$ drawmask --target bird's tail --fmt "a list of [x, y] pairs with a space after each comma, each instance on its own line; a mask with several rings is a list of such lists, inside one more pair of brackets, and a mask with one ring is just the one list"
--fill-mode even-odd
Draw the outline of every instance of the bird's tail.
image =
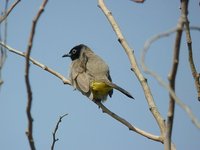
[[108, 85], [117, 90], [124, 94], [128, 97], [134, 99], [134, 98], [129, 92], [115, 84], [111, 82], [110, 82], [106, 84], [108, 84]]

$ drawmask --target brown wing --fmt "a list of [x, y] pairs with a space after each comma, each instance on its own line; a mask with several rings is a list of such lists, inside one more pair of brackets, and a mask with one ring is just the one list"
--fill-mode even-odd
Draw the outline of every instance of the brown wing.
[[84, 94], [88, 93], [89, 91], [89, 80], [86, 73], [84, 71], [83, 73], [79, 73], [76, 78], [76, 80], [77, 88]]
[[84, 94], [87, 94], [85, 93], [89, 92], [89, 79], [85, 71], [86, 70], [85, 65], [86, 62], [79, 60], [75, 60], [74, 62], [73, 60], [71, 67], [71, 71], [70, 75], [71, 81], [73, 86]]

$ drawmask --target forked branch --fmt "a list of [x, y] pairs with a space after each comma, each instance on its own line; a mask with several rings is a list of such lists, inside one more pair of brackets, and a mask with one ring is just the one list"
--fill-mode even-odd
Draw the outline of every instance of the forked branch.
[[129, 46], [124, 37], [116, 21], [112, 15], [113, 14], [109, 11], [104, 2], [104, 0], [99, 0], [98, 3], [98, 5], [103, 12], [107, 18], [117, 36], [118, 40], [124, 49], [128, 57], [131, 64], [132, 70], [135, 74], [138, 79], [139, 80], [144, 92], [147, 102], [149, 106], [149, 109], [153, 115], [160, 129], [161, 137], [163, 137], [165, 132], [165, 125], [163, 117], [162, 117], [157, 108], [155, 103], [150, 89], [147, 82], [147, 79], [145, 79], [141, 72], [139, 68], [135, 57], [133, 53], [133, 51]]
[[58, 130], [60, 124], [63, 118], [69, 114], [65, 114], [61, 116], [60, 115], [58, 122], [57, 120], [56, 126], [52, 134], [53, 136], [53, 141], [51, 146], [51, 150], [54, 150], [55, 143], [60, 139], [56, 138], [56, 134]]

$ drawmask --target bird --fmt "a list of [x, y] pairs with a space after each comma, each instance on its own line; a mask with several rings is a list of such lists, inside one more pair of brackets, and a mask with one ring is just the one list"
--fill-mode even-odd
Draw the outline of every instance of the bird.
[[70, 67], [70, 71], [69, 76], [71, 83], [72, 86], [86, 96], [91, 100], [99, 102], [103, 102], [107, 100], [108, 94], [111, 98], [113, 94], [113, 89], [115, 89], [119, 91], [127, 96], [132, 99], [134, 99], [134, 98], [129, 92], [112, 82], [108, 65], [106, 63], [101, 57], [96, 54], [87, 46], [83, 44], [79, 44], [79, 45], [74, 46], [70, 51], [62, 56], [63, 57], [70, 57], [72, 62]]

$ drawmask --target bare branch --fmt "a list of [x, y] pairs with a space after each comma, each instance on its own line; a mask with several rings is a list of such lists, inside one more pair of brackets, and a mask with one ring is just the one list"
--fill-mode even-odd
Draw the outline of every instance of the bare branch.
[[[168, 90], [171, 96], [175, 101], [187, 114], [197, 128], [200, 128], [200, 124], [198, 120], [193, 113], [191, 109], [178, 98], [174, 92], [172, 88], [171, 88], [163, 81], [159, 75], [158, 75], [153, 71], [149, 69], [145, 63], [145, 58], [146, 54], [152, 43], [161, 38], [161, 37], [165, 37], [168, 36], [177, 31], [177, 29], [175, 28], [170, 30], [169, 31], [158, 34], [152, 37], [145, 42], [144, 47], [142, 51], [141, 60], [141, 64], [143, 69], [145, 73], [149, 74], [157, 80], [159, 84], [163, 86], [164, 88]], [[190, 29], [192, 29], [199, 30], [198, 26], [193, 28]]]
[[[68, 84], [71, 85], [71, 83], [69, 79], [67, 79], [59, 73], [57, 72], [45, 65], [30, 57], [29, 60], [30, 61], [35, 65], [52, 74], [62, 80], [64, 84]], [[0, 45], [4, 47], [9, 51], [23, 57], [25, 57], [25, 53], [24, 53], [9, 46], [0, 41]]]
[[53, 132], [52, 134], [53, 136], [53, 141], [51, 146], [51, 150], [54, 150], [55, 143], [60, 139], [56, 138], [56, 134], [59, 127], [59, 125], [64, 117], [68, 115], [69, 114], [65, 114], [61, 116], [60, 117]]
[[[173, 59], [172, 66], [171, 70], [168, 76], [169, 84], [170, 88], [175, 92], [175, 83], [176, 77], [179, 61], [179, 56], [181, 40], [183, 29], [184, 22], [183, 21], [180, 16], [177, 26], [177, 28], [176, 35], [174, 49]], [[170, 95], [168, 96], [170, 96], [168, 112], [166, 126], [166, 131], [164, 144], [165, 148], [165, 150], [171, 150], [171, 146], [172, 144], [171, 140], [173, 124], [174, 117], [175, 103], [175, 102], [172, 96]]]
[[193, 58], [192, 45], [192, 41], [190, 33], [190, 28], [189, 21], [187, 15], [188, 17], [188, 0], [182, 0], [181, 3], [182, 3], [181, 8], [183, 16], [182, 14], [182, 16], [183, 22], [184, 20], [186, 31], [185, 29], [187, 42], [189, 57], [189, 62], [192, 74], [194, 79], [198, 97], [199, 102], [200, 100], [200, 74], [198, 73], [197, 73]]
[[8, 10], [4, 15], [0, 17], [0, 24], [7, 18], [10, 13], [14, 8], [21, 0], [16, 0], [11, 6]]
[[105, 5], [103, 0], [99, 0], [98, 3], [98, 4], [100, 8], [103, 12], [107, 18], [117, 36], [118, 40], [124, 49], [128, 57], [131, 64], [132, 70], [135, 74], [140, 82], [141, 85], [143, 89], [149, 108], [155, 119], [160, 129], [161, 135], [163, 138], [165, 130], [165, 125], [163, 117], [162, 117], [157, 108], [155, 103], [150, 89], [147, 82], [147, 79], [145, 79], [140, 70], [137, 64], [137, 62], [132, 50], [129, 46], [121, 32], [119, 27], [111, 13]]
[[44, 0], [35, 18], [33, 19], [32, 26], [29, 39], [27, 50], [25, 56], [26, 61], [25, 64], [25, 80], [27, 91], [28, 96], [27, 101], [27, 107], [26, 109], [28, 121], [28, 128], [26, 132], [31, 150], [35, 150], [36, 149], [35, 146], [33, 136], [33, 119], [31, 114], [32, 100], [32, 92], [29, 77], [29, 68], [30, 64], [29, 60], [31, 51], [32, 50], [33, 40], [34, 38], [36, 25], [41, 15], [44, 10], [44, 8], [46, 5], [48, 1], [49, 0]]
[[157, 136], [142, 130], [134, 126], [127, 121], [111, 111], [107, 108], [100, 102], [96, 101], [92, 101], [95, 103], [100, 107], [98, 108], [101, 108], [103, 113], [105, 113], [109, 115], [113, 118], [125, 125], [127, 128], [128, 126], [128, 129], [137, 133], [143, 136], [148, 138], [149, 139], [163, 143], [163, 138], [161, 136]]

